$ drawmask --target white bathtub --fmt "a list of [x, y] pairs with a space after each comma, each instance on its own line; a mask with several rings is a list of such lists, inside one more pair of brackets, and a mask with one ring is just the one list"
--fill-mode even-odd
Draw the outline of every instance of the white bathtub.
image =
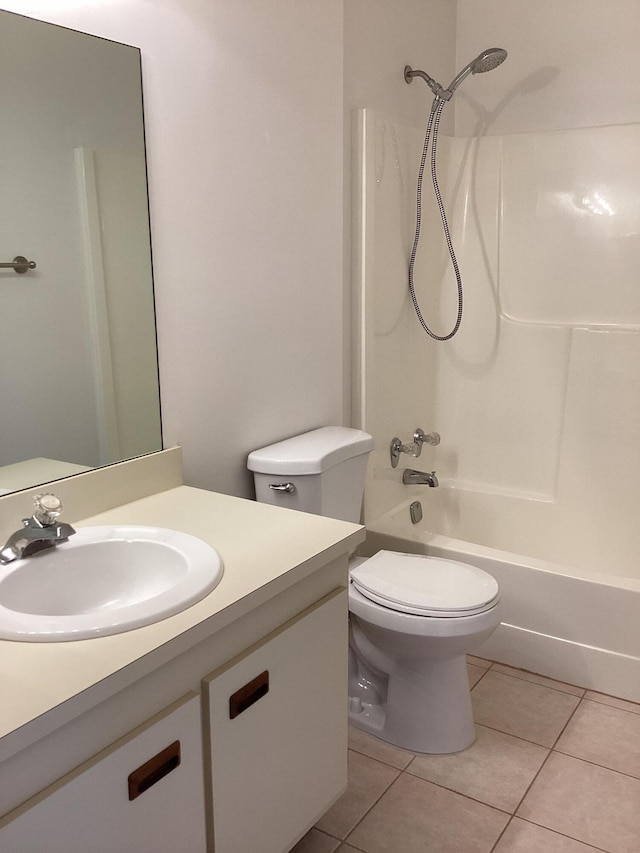
[[503, 622], [495, 633], [476, 653], [482, 656], [564, 681], [640, 702], [640, 580], [580, 570], [472, 543], [446, 535], [431, 532], [424, 521], [414, 525], [411, 521], [408, 501], [367, 526], [369, 535], [360, 553], [370, 556], [382, 548], [404, 552], [422, 553], [470, 562], [492, 574], [499, 583], [504, 606]]

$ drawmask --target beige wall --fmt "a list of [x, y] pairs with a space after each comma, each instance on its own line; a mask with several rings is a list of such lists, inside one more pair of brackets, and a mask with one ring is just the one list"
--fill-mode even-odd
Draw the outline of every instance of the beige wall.
[[342, 0], [215, 0], [173, 0], [155, 5], [141, 0], [80, 2], [8, 0], [4, 8], [134, 45], [142, 49], [165, 446], [183, 444], [186, 482], [239, 495], [252, 492], [244, 461], [251, 449], [306, 429], [343, 420], [342, 141]]

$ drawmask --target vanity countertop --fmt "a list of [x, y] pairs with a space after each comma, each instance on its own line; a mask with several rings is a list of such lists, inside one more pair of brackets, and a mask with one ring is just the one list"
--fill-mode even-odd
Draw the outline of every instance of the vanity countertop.
[[72, 523], [77, 527], [105, 524], [139, 524], [173, 528], [196, 536], [214, 546], [224, 561], [224, 575], [219, 585], [205, 598], [185, 611], [151, 625], [121, 634], [78, 641], [46, 643], [0, 641], [0, 682], [4, 699], [0, 706], [0, 761], [5, 759], [31, 742], [109, 697], [303, 579], [328, 562], [351, 551], [365, 538], [363, 526], [298, 512], [181, 485]]

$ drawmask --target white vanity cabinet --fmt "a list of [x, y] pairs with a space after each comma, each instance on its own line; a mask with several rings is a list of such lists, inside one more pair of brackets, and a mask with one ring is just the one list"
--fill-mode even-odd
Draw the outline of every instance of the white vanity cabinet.
[[211, 849], [218, 853], [286, 853], [347, 786], [347, 717], [346, 713], [347, 655], [347, 592], [343, 587], [322, 599], [206, 678], [203, 687], [205, 754], [211, 757], [206, 765], [209, 824], [213, 831]]
[[[125, 634], [65, 643], [0, 642], [0, 683], [7, 701], [0, 702], [0, 853], [287, 853], [344, 791], [347, 781], [348, 556], [365, 537], [362, 526], [181, 486], [176, 486], [84, 520], [86, 524], [158, 524], [197, 536], [215, 547], [226, 565], [222, 581], [210, 595], [182, 613]], [[129, 801], [129, 777], [133, 785], [145, 791]], [[176, 742], [180, 743], [180, 765], [176, 757]]]
[[0, 821], [0, 850], [4, 853], [111, 853], [175, 851], [202, 853], [206, 850], [202, 762], [200, 696], [191, 693], [53, 784]]
[[[0, 819], [0, 853], [259, 853], [287, 853], [347, 787], [347, 698], [348, 594], [342, 581], [346, 571], [337, 564], [325, 575], [307, 579], [308, 591], [296, 587], [248, 615], [90, 712], [89, 718], [34, 745], [22, 767], [32, 774], [31, 796]], [[88, 750], [106, 727], [119, 724], [132, 713], [144, 712], [144, 722], [105, 748]], [[65, 762], [65, 747], [83, 742], [90, 757], [79, 765]], [[0, 788], [13, 782], [11, 770], [0, 764]], [[56, 771], [43, 786], [37, 779], [52, 764]], [[183, 697], [168, 705], [170, 695]], [[152, 716], [161, 701], [165, 708]]]

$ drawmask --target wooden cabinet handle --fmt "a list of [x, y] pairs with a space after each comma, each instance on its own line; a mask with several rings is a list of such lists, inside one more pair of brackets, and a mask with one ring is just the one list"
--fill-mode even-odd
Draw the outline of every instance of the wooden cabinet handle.
[[230, 719], [233, 719], [243, 712], [269, 692], [269, 672], [265, 671], [230, 696], [229, 701], [229, 713]]
[[176, 741], [131, 773], [128, 778], [129, 801], [135, 799], [181, 764], [181, 758], [180, 741]]

